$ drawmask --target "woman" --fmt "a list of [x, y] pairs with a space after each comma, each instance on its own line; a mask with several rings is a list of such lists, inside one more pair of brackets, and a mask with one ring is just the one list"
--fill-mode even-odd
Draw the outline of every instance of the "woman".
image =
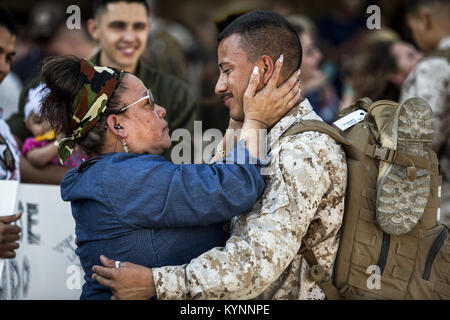
[[[150, 267], [184, 263], [215, 246], [224, 246], [222, 222], [251, 208], [266, 185], [259, 173], [260, 164], [248, 164], [251, 156], [256, 156], [258, 151], [250, 139], [253, 130], [271, 126], [298, 101], [296, 76], [291, 77], [287, 84], [275, 90], [284, 98], [263, 99], [261, 94], [254, 96], [257, 83], [253, 74], [249, 87], [252, 97], [245, 100], [247, 118], [242, 129], [241, 142], [236, 145], [234, 153], [220, 163], [233, 162], [240, 151], [245, 151], [245, 164], [175, 165], [160, 156], [171, 144], [167, 123], [164, 119], [165, 109], [154, 102], [150, 91], [132, 74], [105, 67], [97, 67], [75, 57], [56, 57], [45, 60], [42, 71], [42, 77], [50, 91], [43, 102], [42, 111], [57, 133], [63, 133], [66, 137], [59, 142], [58, 155], [61, 161], [67, 159], [75, 146], [79, 146], [91, 159], [66, 174], [61, 186], [62, 199], [71, 201], [72, 213], [76, 222], [77, 252], [86, 275], [81, 299], [110, 299], [111, 292], [91, 279], [91, 267], [99, 262], [100, 254], [108, 255], [117, 260], [127, 260]], [[282, 69], [279, 62], [276, 70]]]
[[349, 80], [350, 85], [353, 89], [355, 98], [368, 97], [374, 101], [384, 99], [398, 101], [399, 99], [401, 88], [408, 75], [422, 58], [422, 54], [415, 49], [412, 45], [398, 39], [380, 39], [370, 40], [362, 52], [355, 59], [355, 65]]
[[301, 87], [303, 96], [309, 100], [314, 110], [325, 122], [330, 123], [336, 120], [340, 102], [335, 90], [329, 82], [321, 70], [320, 65], [322, 58], [322, 54], [316, 45], [316, 30], [312, 21], [306, 17], [294, 15], [288, 18], [299, 36], [303, 51], [303, 56], [301, 70]]

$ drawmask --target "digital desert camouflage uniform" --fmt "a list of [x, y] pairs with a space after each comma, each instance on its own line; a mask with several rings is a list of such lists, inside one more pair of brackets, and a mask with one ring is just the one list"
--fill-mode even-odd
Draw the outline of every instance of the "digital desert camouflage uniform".
[[[430, 105], [434, 114], [435, 132], [433, 142], [433, 148], [437, 153], [443, 179], [443, 183], [441, 195], [442, 199], [441, 212], [441, 217], [440, 221], [450, 227], [450, 62], [444, 57], [437, 57], [432, 55], [420, 61], [408, 77], [403, 85], [400, 100], [402, 102], [412, 97], [423, 97]], [[450, 50], [450, 37], [445, 37], [439, 44], [438, 50]]]
[[153, 273], [158, 299], [321, 299], [325, 297], [321, 289], [308, 279], [309, 267], [299, 252], [303, 237], [312, 221], [317, 219], [318, 227], [310, 243], [319, 263], [331, 274], [338, 247], [340, 226], [342, 222], [347, 174], [345, 155], [340, 145], [328, 136], [315, 132], [305, 132], [296, 136], [279, 137], [293, 124], [301, 119], [321, 120], [312, 110], [308, 100], [304, 100], [301, 104], [293, 109], [272, 128], [267, 137], [271, 153], [271, 159], [269, 164], [272, 174], [266, 177], [267, 187], [250, 212], [234, 218], [231, 224], [231, 235], [224, 248], [214, 248], [185, 265], [154, 268]]

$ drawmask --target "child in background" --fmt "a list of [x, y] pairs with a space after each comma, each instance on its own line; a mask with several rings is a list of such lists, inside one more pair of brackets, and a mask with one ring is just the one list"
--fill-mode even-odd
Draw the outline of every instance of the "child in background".
[[[47, 94], [48, 90], [42, 82], [36, 87], [29, 90], [28, 96], [28, 100], [25, 105], [24, 111], [25, 115], [25, 124], [28, 129], [34, 136], [26, 139], [22, 148], [22, 156], [26, 157], [35, 167], [42, 167], [50, 163], [60, 165], [57, 155], [58, 145], [55, 135], [48, 122], [41, 115], [40, 109], [41, 107], [41, 99]], [[71, 156], [64, 162], [63, 166], [74, 168], [79, 166], [79, 165], [88, 158], [76, 150], [75, 149]]]

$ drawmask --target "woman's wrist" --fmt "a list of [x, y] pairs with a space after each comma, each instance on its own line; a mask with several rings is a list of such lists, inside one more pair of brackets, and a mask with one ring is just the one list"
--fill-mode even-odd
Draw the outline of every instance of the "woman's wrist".
[[263, 129], [267, 129], [267, 124], [262, 120], [254, 118], [247, 118], [247, 116], [242, 126], [242, 130], [249, 129], [258, 129], [256, 130]]
[[243, 126], [243, 121], [238, 121], [231, 118], [230, 119], [228, 129], [232, 129], [236, 130], [237, 129], [241, 129]]

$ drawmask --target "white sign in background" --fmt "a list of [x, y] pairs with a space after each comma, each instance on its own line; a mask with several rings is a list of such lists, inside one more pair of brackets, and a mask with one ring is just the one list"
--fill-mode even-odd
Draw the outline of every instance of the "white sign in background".
[[[0, 180], [0, 193], [1, 197], [0, 206], [0, 216], [5, 216], [14, 214], [14, 208], [15, 208], [18, 189], [19, 182], [12, 180]], [[2, 271], [6, 260], [0, 259], [0, 277], [1, 279]]]
[[75, 253], [75, 223], [72, 216], [69, 202], [65, 202], [61, 199], [59, 186], [28, 184], [20, 184], [17, 199], [16, 212], [23, 211], [22, 217], [16, 224], [22, 228], [20, 243], [20, 247], [16, 252], [16, 258], [5, 261], [0, 281], [0, 300], [12, 299], [49, 300], [66, 300], [79, 299], [84, 275], [78, 258]]

